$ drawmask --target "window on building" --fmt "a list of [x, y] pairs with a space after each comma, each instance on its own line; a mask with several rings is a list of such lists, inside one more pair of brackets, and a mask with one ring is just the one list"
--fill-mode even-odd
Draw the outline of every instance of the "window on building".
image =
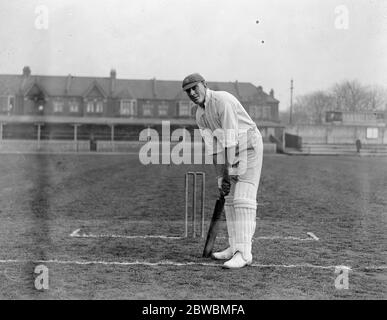
[[103, 101], [99, 100], [94, 100], [92, 101], [88, 101], [87, 103], [86, 112], [89, 113], [102, 113], [103, 111]]
[[168, 116], [168, 114], [169, 106], [167, 104], [163, 103], [158, 106], [158, 115], [161, 116]]
[[179, 116], [182, 117], [190, 117], [191, 115], [191, 105], [189, 101], [180, 101], [179, 104]]
[[78, 101], [70, 101], [69, 104], [69, 110], [71, 113], [75, 113], [79, 112], [79, 105]]
[[327, 111], [326, 114], [326, 122], [330, 122], [341, 121], [342, 123], [343, 119], [343, 113], [341, 112]]
[[120, 107], [120, 115], [127, 116], [136, 116], [137, 114], [137, 110], [136, 101], [134, 100], [121, 100]]
[[11, 112], [13, 108], [15, 103], [14, 101], [14, 97], [12, 96], [0, 96], [0, 113], [7, 113], [7, 114], [11, 113]]
[[103, 102], [101, 101], [97, 101], [95, 105], [95, 109], [96, 111], [94, 112], [98, 113], [102, 113], [103, 111]]
[[4, 113], [8, 112], [9, 104], [9, 97], [7, 96], [0, 96], [0, 112]]
[[87, 104], [86, 112], [89, 113], [94, 113], [94, 102], [92, 101], [88, 101]]
[[13, 110], [15, 105], [15, 98], [12, 96], [9, 97], [8, 112], [9, 114], [12, 113]]
[[366, 138], [369, 139], [377, 139], [378, 137], [378, 128], [367, 128], [366, 131]]
[[262, 118], [265, 119], [270, 119], [271, 117], [271, 110], [270, 106], [264, 106], [262, 112]]
[[54, 113], [62, 113], [64, 108], [64, 102], [60, 100], [57, 100], [53, 102], [53, 109]]
[[262, 109], [259, 107], [255, 105], [249, 107], [249, 113], [252, 119], [261, 119], [262, 117]]
[[153, 116], [153, 105], [149, 103], [145, 103], [143, 106], [143, 116]]

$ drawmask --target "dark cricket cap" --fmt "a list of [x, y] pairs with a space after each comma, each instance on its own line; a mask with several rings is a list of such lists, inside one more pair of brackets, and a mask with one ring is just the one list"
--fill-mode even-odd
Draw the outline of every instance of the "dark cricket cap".
[[196, 85], [197, 83], [204, 82], [205, 80], [200, 74], [196, 73], [192, 74], [191, 74], [184, 78], [182, 85], [182, 87], [184, 91]]

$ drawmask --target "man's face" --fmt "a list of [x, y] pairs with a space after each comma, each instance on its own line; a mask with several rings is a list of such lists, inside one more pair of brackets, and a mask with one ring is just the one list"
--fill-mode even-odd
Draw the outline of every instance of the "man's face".
[[196, 104], [201, 105], [204, 103], [205, 98], [206, 88], [202, 82], [201, 82], [190, 88], [186, 90], [185, 90], [188, 96], [191, 100], [192, 102]]

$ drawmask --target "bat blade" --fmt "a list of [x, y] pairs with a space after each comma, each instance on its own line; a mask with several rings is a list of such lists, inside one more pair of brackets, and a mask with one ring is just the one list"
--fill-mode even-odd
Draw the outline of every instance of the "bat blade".
[[203, 252], [203, 257], [207, 258], [211, 256], [219, 228], [219, 224], [224, 207], [225, 200], [223, 196], [221, 196], [216, 202], [208, 233], [207, 232], [207, 237], [205, 245]]

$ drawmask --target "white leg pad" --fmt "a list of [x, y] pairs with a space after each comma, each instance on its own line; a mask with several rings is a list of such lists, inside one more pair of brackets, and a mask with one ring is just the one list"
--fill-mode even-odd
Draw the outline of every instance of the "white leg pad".
[[256, 227], [256, 211], [257, 205], [256, 200], [257, 186], [253, 184], [244, 182], [239, 182], [236, 186], [234, 197], [235, 223], [235, 247], [236, 251], [240, 251], [245, 260], [252, 260], [252, 241]]
[[235, 253], [235, 225], [234, 220], [235, 222], [235, 212], [233, 204], [233, 199], [231, 198], [226, 197], [225, 207], [224, 207], [226, 219], [228, 234], [228, 236], [229, 244], [233, 254]]
[[233, 254], [235, 253], [235, 235], [236, 237], [235, 230], [235, 217], [234, 200], [234, 196], [236, 185], [236, 181], [232, 179], [231, 182], [231, 186], [230, 193], [225, 198], [225, 204], [224, 208], [225, 212], [227, 227], [229, 240], [229, 244]]
[[235, 244], [235, 250], [241, 252], [245, 260], [252, 260], [252, 239], [254, 235], [256, 226], [256, 210], [251, 208], [236, 207], [235, 209], [237, 218], [235, 222], [235, 229], [236, 233]]

